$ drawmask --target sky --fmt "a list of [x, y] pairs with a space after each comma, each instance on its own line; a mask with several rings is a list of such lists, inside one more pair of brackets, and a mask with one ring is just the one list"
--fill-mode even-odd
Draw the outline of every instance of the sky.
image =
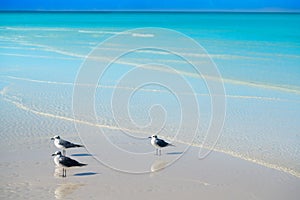
[[0, 0], [0, 10], [12, 10], [53, 11], [66, 11], [64, 10], [73, 11], [126, 11], [130, 10], [141, 11], [295, 11], [300, 12], [300, 0], [122, 0], [51, 0]]

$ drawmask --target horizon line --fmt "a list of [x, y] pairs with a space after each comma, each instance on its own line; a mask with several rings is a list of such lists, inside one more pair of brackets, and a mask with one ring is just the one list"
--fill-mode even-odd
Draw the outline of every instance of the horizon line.
[[280, 9], [276, 10], [277, 9], [271, 10], [266, 9], [250, 10], [70, 10], [72, 9], [64, 10], [45, 10], [41, 9], [33, 10], [1, 10], [0, 8], [0, 12], [41, 12], [39, 13], [46, 12], [60, 13], [64, 12], [85, 13], [89, 12], [93, 13], [127, 13], [131, 12], [138, 13], [300, 13], [300, 9], [298, 10], [282, 9], [281, 11]]

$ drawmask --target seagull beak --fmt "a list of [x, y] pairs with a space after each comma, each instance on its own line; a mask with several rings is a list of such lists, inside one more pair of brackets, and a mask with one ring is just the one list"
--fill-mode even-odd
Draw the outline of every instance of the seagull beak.
[[54, 140], [53, 136], [51, 139], [52, 140]]
[[148, 138], [152, 138], [150, 135]]
[[56, 156], [56, 154], [52, 154], [51, 156]]

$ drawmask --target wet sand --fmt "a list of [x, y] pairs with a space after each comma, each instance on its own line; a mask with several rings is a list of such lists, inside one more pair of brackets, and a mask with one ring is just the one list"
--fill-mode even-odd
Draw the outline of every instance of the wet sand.
[[[147, 162], [143, 163], [135, 161], [137, 165], [148, 166], [149, 173], [135, 174], [116, 171], [101, 164], [96, 160], [84, 149], [67, 150], [67, 155], [89, 165], [85, 167], [67, 170], [67, 177], [63, 178], [59, 176], [60, 171], [56, 169], [51, 155], [56, 149], [50, 139], [54, 134], [59, 134], [69, 140], [80, 143], [80, 139], [76, 133], [72, 122], [40, 116], [21, 110], [6, 102], [1, 100], [1, 104], [3, 116], [1, 124], [2, 137], [1, 142], [1, 199], [113, 199], [151, 199], [155, 198], [162, 199], [238, 199], [298, 199], [299, 195], [300, 179], [288, 174], [218, 152], [212, 152], [206, 159], [198, 160], [199, 147], [191, 147], [186, 153], [181, 152], [186, 147], [179, 143], [174, 147], [165, 149], [160, 157], [151, 153], [145, 155]], [[171, 165], [161, 170], [155, 171], [162, 168], [178, 155], [183, 156]], [[126, 162], [126, 158], [119, 156], [119, 162]], [[144, 148], [151, 148], [150, 142]], [[113, 158], [118, 157], [115, 153]]]

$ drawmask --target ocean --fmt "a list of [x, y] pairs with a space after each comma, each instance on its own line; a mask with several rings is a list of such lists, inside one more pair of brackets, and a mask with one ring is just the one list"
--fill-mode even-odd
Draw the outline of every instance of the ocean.
[[[0, 132], [3, 143], [12, 144], [18, 137], [43, 136], [42, 132], [35, 136], [34, 123], [44, 123], [46, 128], [63, 132], [71, 128], [65, 125], [62, 130], [60, 124], [43, 121], [47, 118], [63, 122], [73, 122], [74, 114], [73, 106], [75, 81], [90, 52], [113, 37], [129, 34], [130, 40], [117, 43], [106, 44], [105, 55], [99, 57], [99, 62], [103, 62], [111, 54], [125, 48], [127, 44], [158, 36], [150, 32], [136, 33], [131, 29], [142, 28], [161, 28], [165, 30], [173, 30], [180, 33], [201, 45], [216, 67], [221, 78], [215, 81], [224, 86], [225, 103], [224, 123], [217, 141], [212, 141], [214, 150], [285, 172], [295, 176], [300, 177], [300, 33], [300, 14], [281, 13], [113, 13], [39, 12], [35, 13], [25, 12], [1, 12], [0, 17], [0, 84], [1, 128]], [[94, 93], [94, 113], [81, 119], [87, 125], [98, 125], [103, 128], [124, 131], [131, 135], [139, 138], [156, 133], [172, 139], [176, 142], [190, 143], [201, 146], [206, 146], [207, 131], [211, 125], [213, 105], [211, 95], [204, 77], [197, 76], [192, 66], [183, 59], [162, 50], [143, 49], [127, 53], [113, 62], [98, 83]], [[201, 118], [198, 131], [190, 130], [194, 119], [192, 113], [195, 107], [181, 107], [196, 94], [197, 104]], [[201, 58], [208, 56], [193, 53], [191, 48], [191, 57], [200, 64], [207, 65], [206, 61]], [[33, 115], [36, 120], [30, 125], [22, 124], [22, 115]], [[194, 90], [189, 92], [173, 77], [177, 76]], [[178, 39], [172, 35], [166, 39], [170, 46], [177, 45]], [[137, 76], [125, 77], [136, 68], [141, 70]], [[190, 132], [196, 132], [192, 142], [184, 136]], [[89, 118], [95, 114], [98, 122], [89, 122]], [[129, 91], [130, 99], [121, 100]], [[188, 113], [186, 118], [182, 117], [183, 109]], [[12, 108], [20, 112], [10, 113]], [[168, 87], [181, 89], [171, 91]], [[111, 101], [116, 93], [118, 98]], [[157, 64], [171, 66], [166, 68]], [[150, 77], [156, 77], [152, 83]]]

